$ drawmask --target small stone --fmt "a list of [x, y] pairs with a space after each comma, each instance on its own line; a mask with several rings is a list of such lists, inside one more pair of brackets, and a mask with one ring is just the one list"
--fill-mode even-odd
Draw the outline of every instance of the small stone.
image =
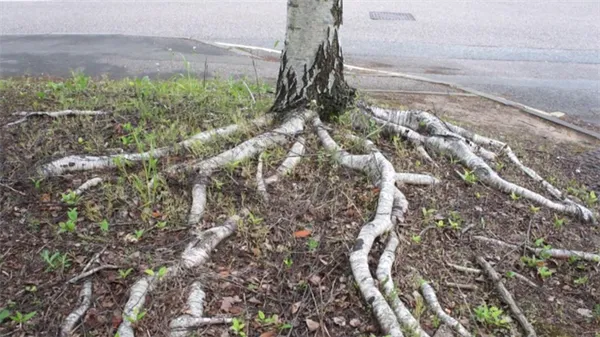
[[569, 291], [573, 289], [568, 285], [564, 285], [562, 289], [566, 291]]
[[334, 317], [333, 320], [335, 324], [342, 327], [346, 325], [346, 322], [344, 317]]
[[554, 302], [556, 298], [555, 296], [551, 296], [549, 297], [548, 298], [549, 303], [550, 302]]
[[317, 330], [318, 328], [319, 330], [320, 325], [319, 323], [314, 321], [310, 319], [306, 319], [305, 321], [308, 328], [308, 330], [312, 332]]
[[355, 328], [360, 326], [361, 325], [361, 321], [359, 319], [353, 318], [355, 319], [351, 319], [349, 323], [351, 325], [349, 326], [355, 327]]
[[483, 212], [483, 210], [480, 206], [476, 206], [475, 209], [475, 210], [479, 212]]
[[592, 310], [584, 308], [580, 308], [576, 310], [578, 314], [579, 314], [584, 317], [589, 318], [593, 318], [593, 314]]

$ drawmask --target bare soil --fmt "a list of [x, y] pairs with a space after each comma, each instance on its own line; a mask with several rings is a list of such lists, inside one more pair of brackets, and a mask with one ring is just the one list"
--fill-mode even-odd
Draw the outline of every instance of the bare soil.
[[[109, 154], [122, 148], [129, 153], [149, 144], [123, 139], [131, 135], [130, 125], [145, 142], [151, 133], [156, 146], [167, 145], [193, 133], [251, 118], [267, 109], [272, 99], [264, 88], [251, 86], [258, 100], [255, 104], [240, 83], [170, 81], [153, 83], [102, 80], [85, 82], [79, 77], [51, 81], [64, 84], [59, 90], [46, 79], [24, 79], [0, 84], [0, 126], [16, 119], [13, 112], [72, 108], [109, 110], [111, 115], [94, 117], [32, 118], [17, 126], [0, 129], [0, 313], [4, 307], [11, 314], [37, 313], [22, 325], [8, 317], [0, 323], [0, 335], [23, 336], [56, 336], [63, 319], [75, 308], [81, 284], [67, 284], [100, 251], [99, 264], [119, 265], [118, 270], [104, 270], [93, 275], [93, 304], [76, 331], [78, 336], [114, 336], [129, 289], [138, 277], [176, 261], [190, 239], [186, 225], [191, 189], [189, 177], [167, 182], [151, 195], [135, 188], [135, 178], [145, 178], [147, 168], [142, 164], [120, 169], [79, 173], [40, 180], [35, 170], [42, 164], [69, 154]], [[230, 213], [250, 210], [236, 234], [222, 243], [212, 255], [211, 261], [200, 269], [164, 283], [147, 297], [145, 316], [135, 325], [138, 336], [167, 336], [169, 320], [185, 312], [186, 291], [193, 280], [202, 280], [207, 294], [205, 316], [235, 316], [245, 321], [247, 336], [367, 336], [381, 334], [351, 275], [348, 257], [360, 227], [373, 216], [379, 191], [361, 174], [337, 166], [309, 134], [307, 158], [288, 177], [269, 187], [271, 203], [264, 203], [255, 190], [256, 161], [247, 161], [213, 176], [203, 226], [209, 228], [222, 223]], [[481, 184], [466, 184], [457, 174], [463, 167], [440, 156], [437, 167], [424, 163], [409, 145], [370, 135], [399, 172], [431, 173], [444, 181], [436, 187], [400, 186], [410, 203], [406, 221], [398, 230], [402, 241], [392, 273], [402, 299], [430, 334], [438, 329], [438, 321], [414, 294], [418, 284], [415, 271], [433, 284], [443, 308], [478, 336], [510, 336], [521, 330], [514, 321], [507, 327], [490, 325], [477, 319], [476, 309], [483, 305], [496, 306], [511, 316], [487, 279], [453, 270], [447, 263], [476, 267], [475, 256], [485, 256], [503, 276], [512, 271], [520, 273], [536, 284], [536, 288], [507, 275], [505, 283], [540, 336], [597, 336], [600, 331], [600, 271], [597, 263], [543, 259], [532, 268], [523, 261], [526, 252], [479, 244], [472, 235], [483, 235], [517, 244], [535, 245], [535, 241], [557, 248], [599, 252], [600, 234], [598, 228], [566, 216], [562, 225], [556, 224], [563, 216], [509, 196]], [[592, 140], [483, 99], [451, 96], [396, 95], [375, 97], [382, 105], [430, 110], [475, 131], [507, 141], [524, 163], [578, 200], [590, 191], [587, 187], [600, 180], [598, 170], [581, 171], [578, 155], [599, 145]], [[197, 155], [187, 153], [160, 159], [157, 170], [198, 155], [207, 157], [262, 131], [249, 129], [247, 133], [200, 150]], [[62, 195], [93, 176], [105, 177], [106, 183], [83, 194], [72, 206], [64, 202]], [[531, 189], [543, 192], [505, 159], [495, 165], [502, 176]], [[216, 326], [196, 330], [196, 336], [236, 336], [229, 326]], [[76, 232], [59, 233], [59, 223], [67, 220], [67, 210], [78, 208]], [[288, 149], [278, 149], [265, 161], [267, 174], [275, 170]], [[51, 265], [42, 258], [43, 252], [60, 253], [69, 263]], [[476, 285], [476, 290], [460, 290], [448, 283]], [[259, 319], [259, 310], [267, 316], [278, 315], [273, 324]], [[546, 266], [553, 274], [543, 279], [537, 271]], [[316, 331], [308, 331], [307, 319], [319, 323]], [[99, 227], [104, 218], [111, 225], [106, 232]], [[137, 241], [131, 238], [142, 229], [143, 233]], [[450, 228], [451, 219], [461, 228]], [[598, 213], [597, 202], [589, 205]], [[374, 268], [379, 256], [372, 256]], [[380, 253], [385, 243], [378, 242]]]

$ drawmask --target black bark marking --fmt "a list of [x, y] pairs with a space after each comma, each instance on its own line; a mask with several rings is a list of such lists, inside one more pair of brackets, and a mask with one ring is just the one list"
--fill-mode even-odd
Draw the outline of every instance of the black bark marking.
[[355, 252], [361, 250], [362, 250], [364, 244], [364, 240], [362, 238], [358, 238], [353, 248], [353, 252]]
[[[328, 25], [323, 40], [316, 50], [312, 64], [305, 64], [300, 77], [296, 72], [300, 69], [291, 69], [288, 64], [287, 45], [281, 59], [281, 64], [277, 84], [277, 91], [274, 104], [271, 111], [280, 113], [285, 116], [289, 112], [306, 107], [314, 100], [317, 104], [317, 111], [322, 119], [328, 121], [344, 113], [347, 106], [352, 104], [356, 91], [345, 82], [343, 72], [343, 57], [338, 35], [338, 29], [342, 22], [342, 0], [335, 0], [332, 5], [331, 12], [334, 24], [333, 29]], [[302, 28], [288, 26], [287, 35], [296, 34], [295, 31]], [[287, 5], [294, 9], [299, 6], [295, 1], [289, 1]]]

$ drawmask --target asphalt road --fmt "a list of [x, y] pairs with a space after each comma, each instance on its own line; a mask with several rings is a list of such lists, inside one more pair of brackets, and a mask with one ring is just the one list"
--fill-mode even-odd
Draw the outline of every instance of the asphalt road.
[[[496, 94], [548, 111], [561, 111], [600, 125], [600, 1], [544, 1], [524, 0], [502, 1], [357, 1], [345, 0], [344, 26], [342, 32], [342, 42], [348, 62], [357, 65], [416, 74], [453, 82]], [[124, 34], [187, 38], [252, 45], [273, 48], [277, 41], [284, 41], [286, 0], [256, 1], [243, 0], [233, 1], [137, 1], [12, 1], [0, 0], [0, 35], [24, 34]], [[373, 11], [412, 13], [416, 21], [392, 21], [372, 20], [368, 14]], [[0, 36], [0, 53], [4, 44]]]

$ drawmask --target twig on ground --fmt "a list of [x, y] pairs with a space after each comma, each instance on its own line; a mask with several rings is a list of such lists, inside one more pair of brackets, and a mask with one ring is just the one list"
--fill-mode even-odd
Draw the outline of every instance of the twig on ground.
[[91, 275], [102, 270], [109, 269], [117, 269], [120, 267], [113, 265], [103, 265], [90, 270], [70, 279], [67, 283], [75, 283], [78, 281]]
[[450, 263], [447, 263], [448, 266], [458, 271], [479, 275], [481, 272], [481, 270], [479, 269], [467, 267]]
[[478, 286], [474, 284], [465, 284], [450, 282], [446, 282], [446, 284], [447, 286], [460, 289], [465, 290], [475, 291], [478, 290]]
[[538, 288], [539, 287], [536, 283], [532, 281], [528, 278], [521, 274], [516, 272], [512, 272], [514, 276], [515, 277], [520, 280], [526, 283], [532, 287], [534, 288]]
[[0, 186], [3, 187], [4, 187], [10, 190], [23, 196], [26, 196], [27, 194], [21, 191], [15, 189], [8, 185], [1, 183], [0, 182]]
[[527, 334], [528, 337], [533, 337], [537, 336], [535, 331], [533, 327], [529, 322], [514, 300], [510, 292], [506, 289], [500, 276], [489, 263], [483, 257], [479, 256], [476, 259], [478, 263], [482, 268], [487, 275], [493, 282], [496, 289], [501, 298], [509, 307], [512, 312], [516, 317], [520, 324]]

